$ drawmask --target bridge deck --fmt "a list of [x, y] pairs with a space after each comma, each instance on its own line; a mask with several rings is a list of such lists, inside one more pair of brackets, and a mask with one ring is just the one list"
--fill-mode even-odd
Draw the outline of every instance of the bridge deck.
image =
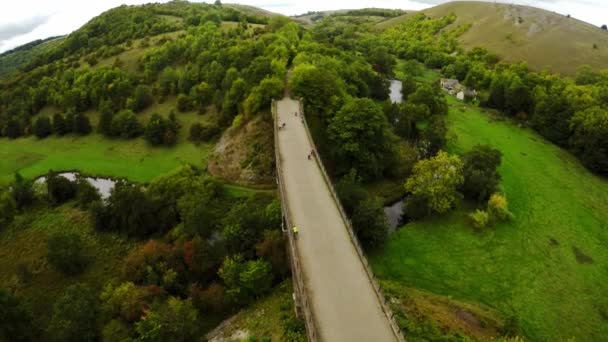
[[286, 124], [286, 128], [279, 131], [278, 141], [283, 173], [282, 177], [286, 191], [287, 201], [293, 223], [298, 227], [299, 235], [297, 242], [299, 255], [318, 333], [322, 341], [395, 341], [389, 322], [383, 312], [379, 300], [351, 241], [344, 222], [325, 182], [318, 166], [313, 160], [308, 160], [307, 156], [312, 147], [300, 117], [293, 114], [299, 110], [299, 101], [284, 99], [277, 102], [277, 114], [278, 122]]

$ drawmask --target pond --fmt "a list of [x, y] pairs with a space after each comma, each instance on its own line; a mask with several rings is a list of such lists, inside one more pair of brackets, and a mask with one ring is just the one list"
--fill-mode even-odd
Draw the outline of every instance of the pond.
[[[102, 198], [105, 199], [109, 197], [111, 190], [115, 187], [116, 181], [112, 179], [107, 178], [89, 177], [84, 177], [88, 182], [99, 191]], [[79, 173], [75, 172], [66, 172], [62, 173], [57, 174], [71, 181], [75, 181]], [[45, 182], [46, 178], [43, 176], [36, 179], [36, 182]]]
[[395, 232], [400, 226], [404, 224], [403, 219], [403, 206], [406, 199], [402, 199], [397, 202], [391, 205], [384, 207], [384, 212], [387, 219], [389, 223], [389, 234]]
[[397, 80], [390, 80], [390, 98], [391, 102], [396, 103], [400, 103], [403, 101], [402, 94], [402, 82]]

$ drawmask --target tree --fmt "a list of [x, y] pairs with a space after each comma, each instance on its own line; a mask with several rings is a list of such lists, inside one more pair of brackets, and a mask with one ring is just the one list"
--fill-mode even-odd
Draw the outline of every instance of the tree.
[[242, 256], [238, 255], [231, 257], [227, 257], [224, 261], [218, 273], [228, 288], [226, 294], [229, 300], [236, 304], [242, 304], [250, 301], [261, 294], [265, 293], [269, 289], [272, 282], [271, 266], [265, 261], [259, 260], [244, 262]]
[[382, 173], [393, 153], [392, 142], [387, 120], [382, 111], [371, 99], [354, 99], [347, 102], [330, 121], [327, 130], [332, 146], [332, 154], [341, 173], [344, 173], [354, 168], [363, 179], [370, 180], [379, 177]]
[[84, 285], [76, 284], [68, 287], [60, 298], [59, 297], [53, 306], [52, 314], [52, 318], [48, 328], [48, 335], [53, 337], [53, 340], [70, 342], [93, 341], [97, 340], [97, 304], [95, 297], [90, 289]]
[[52, 125], [54, 134], [59, 135], [63, 135], [67, 134], [70, 130], [67, 125], [67, 123], [65, 117], [61, 114], [57, 113], [53, 115]]
[[138, 136], [143, 133], [143, 129], [137, 118], [133, 112], [129, 110], [123, 110], [113, 117], [111, 125], [111, 131], [113, 136], [119, 136], [123, 138], [133, 138]]
[[79, 113], [75, 115], [74, 120], [74, 131], [76, 134], [83, 135], [87, 135], [91, 133], [92, 129], [89, 118], [85, 115], [83, 113]]
[[0, 289], [0, 340], [5, 341], [25, 342], [36, 340], [36, 328], [32, 323], [32, 315], [23, 306], [16, 297], [2, 289]]
[[287, 251], [284, 236], [278, 229], [264, 231], [263, 239], [256, 245], [256, 255], [261, 258], [263, 258], [269, 262], [275, 275], [280, 279], [284, 278], [289, 273], [289, 267]]
[[171, 129], [169, 122], [157, 113], [154, 113], [151, 117], [146, 126], [145, 131], [145, 137], [148, 142], [153, 145], [160, 145], [164, 143], [164, 138], [167, 131]]
[[570, 144], [576, 154], [581, 160], [583, 164], [593, 171], [604, 175], [608, 175], [608, 111], [599, 107], [593, 107], [576, 113], [571, 121], [571, 127], [574, 132], [570, 140]]
[[21, 210], [26, 207], [32, 204], [35, 200], [35, 195], [33, 189], [33, 181], [24, 179], [18, 172], [15, 175], [15, 180], [12, 185], [12, 194], [16, 204], [17, 209]]
[[187, 342], [199, 339], [199, 319], [197, 310], [194, 307], [190, 299], [184, 300], [174, 297], [170, 297], [166, 302], [147, 312], [143, 318], [136, 324], [136, 328], [140, 341], [160, 342], [165, 341]]
[[463, 165], [461, 160], [456, 156], [451, 156], [441, 150], [436, 156], [427, 160], [420, 160], [414, 167], [412, 176], [407, 179], [405, 186], [405, 190], [412, 194], [412, 197], [427, 205], [426, 212], [429, 213], [432, 211], [442, 214], [450, 210], [461, 197], [457, 190], [460, 185], [464, 182], [464, 177], [462, 174]]
[[76, 183], [76, 200], [78, 207], [86, 210], [90, 207], [92, 203], [97, 202], [101, 200], [101, 196], [97, 188], [88, 182], [86, 178], [78, 176]]
[[47, 257], [50, 263], [59, 271], [67, 275], [75, 275], [81, 273], [85, 268], [87, 264], [87, 259], [84, 254], [84, 245], [80, 236], [74, 233], [67, 233], [59, 232], [50, 237], [47, 243]]
[[497, 170], [501, 162], [502, 153], [498, 150], [486, 145], [477, 145], [463, 156], [464, 170], [464, 182], [462, 186], [462, 191], [465, 197], [481, 202], [487, 201], [491, 195], [497, 190], [501, 177]]
[[112, 130], [113, 110], [110, 101], [103, 101], [100, 105], [99, 109], [100, 113], [100, 117], [98, 125], [98, 132], [106, 136], [112, 136]]
[[133, 109], [135, 112], [139, 112], [144, 109], [153, 103], [152, 91], [150, 87], [146, 85], [139, 85], [134, 89], [133, 100]]
[[40, 117], [35, 121], [34, 126], [34, 134], [39, 138], [44, 138], [52, 134], [53, 131], [51, 121], [48, 117]]
[[4, 228], [10, 224], [13, 220], [16, 213], [16, 205], [15, 201], [11, 195], [7, 192], [3, 192], [0, 196], [0, 228]]
[[15, 139], [22, 135], [22, 130], [20, 122], [16, 119], [14, 118], [10, 118], [7, 123], [6, 125], [5, 132], [6, 136], [10, 139]]
[[76, 184], [66, 178], [55, 173], [51, 171], [47, 176], [46, 179], [48, 198], [51, 203], [55, 205], [61, 204], [73, 198], [76, 194]]
[[514, 114], [521, 112], [529, 113], [532, 103], [532, 98], [530, 90], [523, 82], [520, 77], [514, 75], [509, 86], [505, 92], [505, 108], [509, 113]]
[[357, 205], [352, 216], [352, 223], [358, 238], [364, 248], [369, 250], [377, 248], [383, 245], [388, 236], [388, 222], [380, 199], [376, 197], [368, 197]]
[[180, 112], [184, 112], [188, 111], [192, 109], [192, 102], [189, 96], [188, 96], [184, 94], [179, 94], [177, 100], [177, 110]]
[[608, 26], [605, 24], [601, 26], [601, 29], [604, 30], [608, 30]]
[[307, 111], [315, 113], [323, 117], [339, 108], [340, 104], [340, 100], [345, 92], [344, 87], [340, 80], [334, 71], [308, 64], [302, 64], [296, 66], [293, 71], [289, 82], [289, 86], [295, 96], [303, 98]]
[[412, 104], [419, 105], [424, 105], [428, 108], [431, 115], [446, 115], [448, 111], [447, 101], [444, 95], [438, 85], [434, 86], [427, 84], [420, 84], [416, 87], [416, 91], [408, 96], [407, 101]]
[[128, 323], [135, 322], [140, 319], [148, 307], [146, 300], [148, 294], [145, 287], [139, 287], [131, 282], [125, 282], [121, 284], [114, 282], [109, 282], [103, 289], [100, 295], [101, 304], [101, 308], [104, 314], [110, 317], [114, 318], [118, 317]]

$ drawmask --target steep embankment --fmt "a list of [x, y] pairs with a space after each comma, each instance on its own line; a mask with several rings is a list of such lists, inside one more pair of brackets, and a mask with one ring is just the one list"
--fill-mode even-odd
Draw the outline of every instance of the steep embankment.
[[[539, 70], [549, 66], [553, 71], [568, 75], [574, 74], [578, 66], [586, 64], [598, 69], [608, 69], [608, 32], [592, 25], [573, 18], [568, 18], [566, 14], [560, 14], [532, 7], [506, 4], [475, 2], [451, 2], [422, 11], [430, 17], [439, 17], [453, 13], [457, 15], [456, 25], [472, 24], [471, 28], [459, 38], [464, 48], [483, 47], [509, 61], [525, 61], [533, 68]], [[382, 29], [407, 21], [407, 15], [377, 25]]]

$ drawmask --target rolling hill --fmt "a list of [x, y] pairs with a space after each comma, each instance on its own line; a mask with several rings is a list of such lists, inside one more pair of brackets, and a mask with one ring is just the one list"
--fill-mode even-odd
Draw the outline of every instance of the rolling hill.
[[[506, 61], [525, 61], [534, 69], [539, 70], [548, 67], [553, 71], [566, 75], [573, 75], [580, 65], [588, 64], [596, 69], [608, 69], [608, 32], [592, 25], [564, 15], [540, 9], [526, 6], [468, 1], [469, 2], [452, 2], [421, 11], [431, 17], [440, 17], [454, 13], [458, 17], [454, 25], [472, 24], [471, 28], [459, 38], [464, 48], [483, 47], [499, 55]], [[405, 15], [378, 24], [378, 28], [383, 29], [405, 22], [409, 16]]]

